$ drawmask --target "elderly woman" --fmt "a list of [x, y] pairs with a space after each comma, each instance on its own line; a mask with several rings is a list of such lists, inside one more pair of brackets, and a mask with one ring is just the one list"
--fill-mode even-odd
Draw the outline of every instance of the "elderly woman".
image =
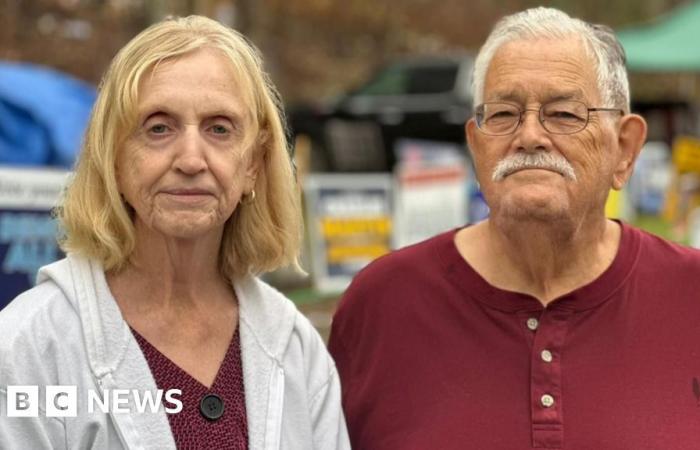
[[[316, 331], [284, 296], [254, 276], [286, 264], [297, 266], [301, 224], [298, 191], [287, 150], [279, 96], [262, 68], [258, 54], [241, 35], [207, 18], [193, 17], [160, 22], [141, 33], [119, 52], [104, 78], [75, 174], [66, 192], [59, 216], [66, 234], [61, 243], [69, 256], [40, 270], [37, 286], [19, 297], [0, 314], [0, 404], [10, 406], [0, 413], [0, 448], [142, 449], [167, 448], [335, 449], [349, 447], [340, 401], [340, 387], [335, 367]], [[10, 417], [27, 405], [38, 407], [35, 417]], [[38, 386], [38, 398], [16, 393], [17, 386]], [[142, 407], [149, 393], [156, 406]]]

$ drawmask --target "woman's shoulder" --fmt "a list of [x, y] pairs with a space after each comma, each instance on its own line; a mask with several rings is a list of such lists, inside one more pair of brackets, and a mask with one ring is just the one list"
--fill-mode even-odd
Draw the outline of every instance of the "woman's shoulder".
[[14, 337], [25, 335], [30, 335], [37, 339], [45, 335], [47, 331], [55, 327], [60, 327], [63, 333], [67, 332], [73, 321], [79, 325], [79, 319], [73, 304], [68, 299], [60, 288], [54, 282], [47, 280], [21, 294], [8, 304], [0, 313], [0, 328], [2, 335], [0, 342], [6, 343]]
[[58, 372], [69, 367], [61, 363], [70, 353], [73, 360], [75, 350], [71, 343], [80, 338], [81, 326], [78, 314], [60, 289], [53, 282], [45, 281], [17, 297], [0, 312], [0, 367], [0, 379], [5, 379], [10, 384], [50, 384], [58, 379]]
[[28, 332], [38, 334], [49, 322], [59, 325], [66, 331], [65, 325], [67, 320], [79, 321], [76, 304], [68, 296], [67, 292], [74, 292], [75, 290], [69, 258], [65, 258], [40, 268], [37, 277], [37, 285], [22, 293], [9, 303], [4, 309], [0, 310], [0, 328], [4, 342], [14, 334], [19, 334]]
[[271, 354], [279, 361], [288, 363], [297, 360], [305, 360], [307, 366], [311, 360], [324, 360], [329, 357], [323, 340], [309, 319], [300, 312], [289, 298], [279, 291], [262, 280], [255, 278], [250, 278], [237, 289], [241, 310], [241, 321], [245, 322], [258, 337], [262, 345], [268, 347]]
[[247, 277], [234, 284], [239, 303], [241, 322], [249, 326], [252, 332], [256, 335], [263, 346], [267, 347], [270, 353], [278, 357], [286, 348], [293, 334], [307, 335], [309, 330], [313, 328], [288, 297], [278, 290], [264, 281], [256, 277]]
[[262, 332], [269, 332], [277, 333], [282, 330], [287, 330], [293, 325], [294, 317], [297, 311], [294, 303], [278, 290], [257, 277], [249, 276], [234, 282], [234, 288], [238, 301], [241, 320], [250, 323], [251, 327]]

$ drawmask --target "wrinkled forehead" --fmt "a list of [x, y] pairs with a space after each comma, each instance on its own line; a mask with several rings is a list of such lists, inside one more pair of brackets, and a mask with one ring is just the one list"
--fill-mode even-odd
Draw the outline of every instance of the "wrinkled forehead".
[[[147, 66], [137, 81], [137, 87], [135, 91], [132, 114], [138, 114], [138, 108], [141, 101], [147, 97], [149, 89], [156, 89], [159, 76], [169, 72], [182, 70], [177, 63], [198, 52], [210, 52], [222, 62], [226, 68], [225, 73], [212, 73], [211, 82], [214, 83], [223, 76], [227, 78], [236, 89], [235, 95], [241, 100], [244, 109], [243, 113], [250, 119], [256, 121], [257, 111], [254, 92], [254, 85], [247, 70], [241, 63], [230, 56], [226, 51], [213, 47], [203, 47], [182, 54], [171, 56], [157, 60]], [[182, 73], [184, 77], [188, 73]]]
[[595, 58], [588, 50], [583, 40], [575, 36], [562, 39], [554, 39], [544, 38], [515, 40], [504, 43], [496, 50], [487, 70], [484, 85], [484, 101], [510, 101], [518, 103], [541, 102], [560, 100], [577, 100], [589, 103], [596, 103], [600, 101]]

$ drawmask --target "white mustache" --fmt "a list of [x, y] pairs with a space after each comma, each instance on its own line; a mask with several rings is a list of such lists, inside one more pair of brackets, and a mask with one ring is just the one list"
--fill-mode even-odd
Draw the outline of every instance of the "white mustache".
[[499, 161], [494, 170], [492, 176], [492, 181], [502, 181], [506, 176], [523, 169], [542, 169], [554, 171], [560, 174], [565, 178], [576, 182], [576, 176], [573, 168], [568, 161], [559, 155], [552, 153], [541, 151], [537, 153], [515, 153]]

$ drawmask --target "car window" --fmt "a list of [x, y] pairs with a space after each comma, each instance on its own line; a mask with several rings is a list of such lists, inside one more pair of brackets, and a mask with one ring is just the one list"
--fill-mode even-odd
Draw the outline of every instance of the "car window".
[[457, 72], [457, 66], [439, 65], [440, 66], [400, 67], [395, 66], [387, 68], [367, 84], [355, 93], [361, 95], [392, 95], [445, 93], [454, 89]]
[[457, 66], [445, 66], [443, 67], [427, 67], [415, 68], [409, 71], [409, 75], [406, 90], [408, 94], [426, 93], [430, 94], [435, 93], [442, 93], [451, 91], [455, 85], [455, 79], [457, 75]]

